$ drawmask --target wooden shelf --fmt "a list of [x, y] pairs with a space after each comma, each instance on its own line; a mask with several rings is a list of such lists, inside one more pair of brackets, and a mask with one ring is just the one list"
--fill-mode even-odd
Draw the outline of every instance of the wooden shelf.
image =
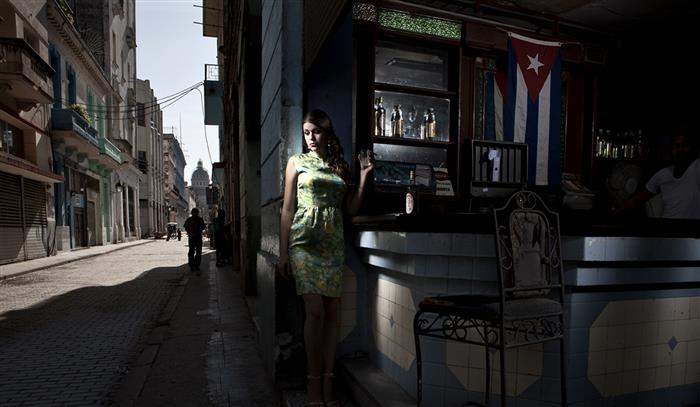
[[374, 89], [380, 91], [386, 91], [416, 95], [424, 96], [439, 97], [447, 99], [457, 95], [457, 92], [436, 89], [422, 88], [406, 86], [392, 84], [378, 83], [374, 83]]
[[453, 146], [456, 144], [454, 142], [438, 141], [431, 141], [418, 139], [404, 138], [384, 137], [380, 137], [374, 136], [371, 141], [375, 144], [384, 144], [403, 145], [410, 146], [433, 147], [441, 147], [443, 148]]

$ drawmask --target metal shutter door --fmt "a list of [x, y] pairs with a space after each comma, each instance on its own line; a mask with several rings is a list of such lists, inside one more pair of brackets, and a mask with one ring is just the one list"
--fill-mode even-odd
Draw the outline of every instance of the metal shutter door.
[[26, 259], [30, 259], [47, 256], [47, 246], [46, 242], [47, 230], [46, 203], [46, 195], [44, 183], [24, 178], [23, 182], [24, 190], [24, 222], [26, 234], [25, 251]]
[[0, 264], [24, 260], [24, 238], [22, 221], [21, 200], [21, 177], [3, 172], [0, 172]]

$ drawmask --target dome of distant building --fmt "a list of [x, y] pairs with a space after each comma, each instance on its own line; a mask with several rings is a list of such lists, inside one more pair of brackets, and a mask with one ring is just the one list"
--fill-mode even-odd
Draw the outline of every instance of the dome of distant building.
[[194, 188], [206, 188], [210, 182], [210, 178], [208, 172], [203, 168], [203, 164], [201, 158], [197, 163], [197, 167], [193, 173], [191, 179], [191, 186]]

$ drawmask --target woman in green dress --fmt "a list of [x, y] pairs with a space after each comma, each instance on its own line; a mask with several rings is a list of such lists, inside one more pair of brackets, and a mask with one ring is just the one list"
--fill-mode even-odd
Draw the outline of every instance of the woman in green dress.
[[305, 311], [304, 337], [307, 355], [308, 380], [307, 391], [310, 406], [339, 406], [333, 396], [333, 377], [337, 330], [338, 305], [342, 290], [342, 276], [345, 267], [343, 221], [343, 210], [351, 216], [357, 214], [364, 194], [367, 180], [374, 167], [372, 153], [360, 156], [360, 181], [355, 191], [348, 191], [350, 176], [348, 166], [343, 157], [343, 151], [328, 115], [321, 110], [313, 110], [305, 115], [303, 122], [303, 135], [308, 152], [290, 157], [285, 171], [284, 196], [280, 226], [280, 256], [277, 268], [283, 277], [288, 277], [291, 271], [295, 281], [297, 294], [303, 296]]

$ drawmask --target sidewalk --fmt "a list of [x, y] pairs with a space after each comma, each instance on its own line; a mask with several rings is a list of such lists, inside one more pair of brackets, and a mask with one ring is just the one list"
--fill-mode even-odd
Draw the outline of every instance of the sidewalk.
[[229, 266], [216, 268], [214, 251], [208, 250], [205, 241], [200, 276], [186, 272], [158, 319], [156, 326], [151, 332], [144, 348], [116, 393], [115, 404], [121, 406], [226, 406], [271, 407], [279, 406], [280, 397], [264, 370], [257, 348], [256, 333], [239, 285], [238, 276]]
[[99, 246], [76, 250], [47, 257], [2, 265], [0, 265], [0, 280], [40, 270], [51, 267], [59, 266], [67, 263], [108, 253], [134, 246], [148, 243], [155, 241], [152, 239], [142, 239], [129, 242]]

